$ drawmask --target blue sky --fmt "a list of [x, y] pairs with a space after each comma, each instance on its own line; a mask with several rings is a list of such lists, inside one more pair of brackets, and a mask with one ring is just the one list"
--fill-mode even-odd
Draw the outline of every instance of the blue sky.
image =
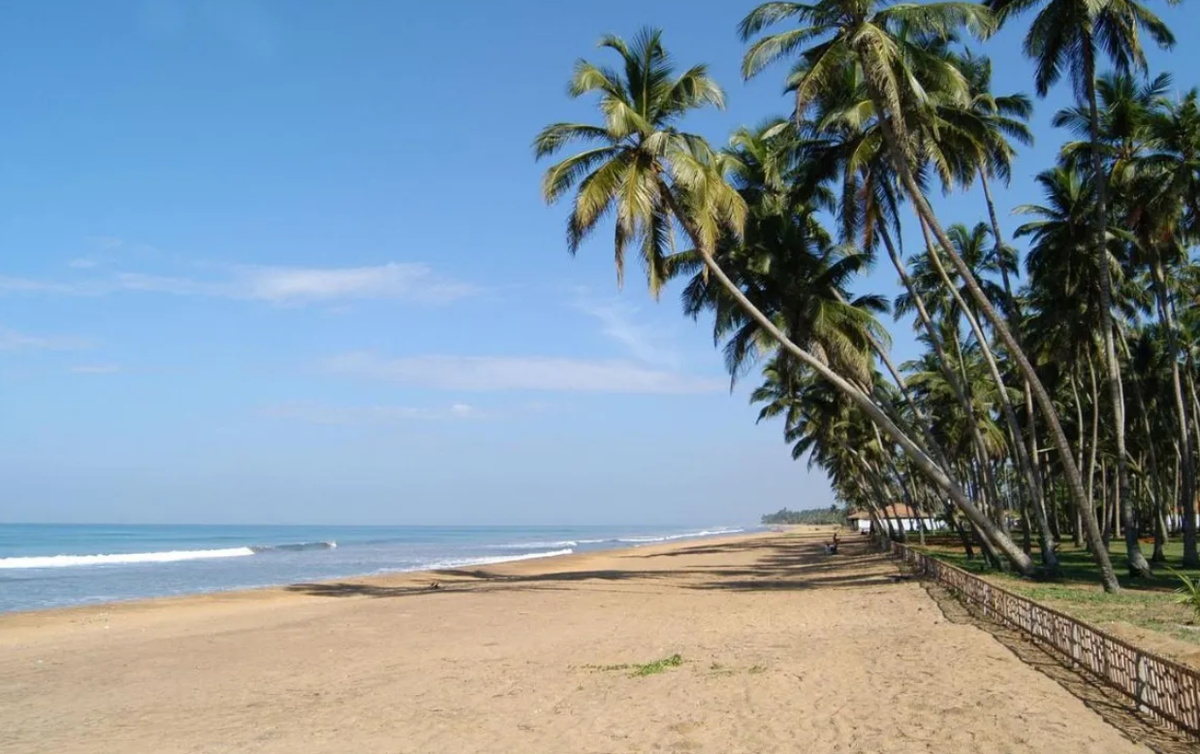
[[[786, 111], [778, 70], [741, 84], [735, 24], [752, 5], [662, 2], [433, 4], [242, 0], [119, 0], [9, 5], [0, 24], [0, 140], [0, 521], [381, 523], [737, 523], [778, 508], [824, 506], [831, 500], [824, 479], [792, 461], [776, 426], [757, 426], [742, 389], [731, 395], [707, 326], [682, 318], [674, 289], [655, 304], [634, 272], [618, 292], [605, 233], [572, 260], [563, 244], [563, 209], [543, 206], [530, 140], [548, 121], [590, 119], [592, 104], [564, 96], [571, 65], [607, 31], [631, 36], [644, 23], [665, 27], [667, 44], [681, 63], [705, 61], [728, 90], [729, 109], [701, 114], [687, 125], [720, 143], [734, 126]], [[1060, 137], [1047, 126], [1065, 91], [1037, 105], [1038, 144], [1019, 161], [1012, 189], [999, 196], [1004, 224], [1013, 205], [1037, 199], [1031, 176], [1049, 163]], [[1015, 28], [981, 47], [996, 60], [996, 91], [1032, 90]], [[982, 214], [977, 196], [968, 194], [938, 201], [945, 221], [973, 221]], [[1151, 60], [1178, 73], [1196, 69], [1197, 54], [1185, 49]], [[1161, 9], [1181, 38], [1197, 16], [1195, 10]], [[894, 275], [881, 265], [860, 286], [894, 293]], [[906, 323], [898, 325], [897, 356], [911, 355]]]

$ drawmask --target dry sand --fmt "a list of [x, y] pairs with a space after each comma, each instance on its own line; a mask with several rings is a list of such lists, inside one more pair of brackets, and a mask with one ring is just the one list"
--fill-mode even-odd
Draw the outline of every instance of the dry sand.
[[[854, 541], [835, 557], [823, 555], [819, 535], [792, 534], [734, 538], [516, 563], [478, 571], [406, 576], [0, 617], [0, 752], [11, 753], [326, 752], [412, 754], [619, 752], [1027, 752], [1144, 752], [1051, 679], [1027, 666], [982, 630], [948, 621], [918, 583], [896, 579], [896, 567]], [[644, 678], [608, 666], [648, 662], [680, 654], [684, 664]]]

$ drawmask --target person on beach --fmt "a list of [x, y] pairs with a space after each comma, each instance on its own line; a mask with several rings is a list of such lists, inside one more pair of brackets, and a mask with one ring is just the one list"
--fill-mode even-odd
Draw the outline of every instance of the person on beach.
[[833, 535], [832, 543], [827, 542], [825, 545], [826, 554], [833, 555], [838, 553], [839, 538], [836, 531]]

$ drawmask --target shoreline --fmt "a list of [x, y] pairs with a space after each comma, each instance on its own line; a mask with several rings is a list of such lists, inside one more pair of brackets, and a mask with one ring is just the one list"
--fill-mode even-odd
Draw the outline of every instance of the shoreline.
[[839, 556], [826, 555], [821, 544], [830, 533], [792, 530], [683, 541], [489, 566], [341, 580], [254, 590], [12, 614], [0, 618], [0, 749], [33, 754], [100, 754], [118, 747], [129, 754], [217, 751], [294, 754], [352, 751], [364, 754], [449, 754], [666, 751], [693, 752], [891, 751], [906, 754], [934, 751], [1008, 752], [1036, 746], [1032, 732], [1053, 731], [1057, 751], [1147, 754], [1053, 680], [998, 645], [988, 633], [946, 618], [919, 584], [897, 577], [896, 562], [847, 536]]
[[[574, 552], [555, 551], [514, 553], [511, 557], [502, 555], [456, 558], [451, 557], [411, 569], [394, 570], [380, 569], [321, 576], [311, 580], [315, 582], [369, 579], [390, 579], [418, 575], [456, 568], [487, 568], [528, 561], [537, 562], [556, 558], [595, 554], [684, 542], [704, 541], [724, 537], [767, 532], [767, 527], [748, 526], [730, 531], [699, 531], [687, 534], [665, 535], [660, 539], [649, 539], [645, 541], [617, 539], [607, 540], [610, 545], [580, 551], [574, 542], [570, 543]], [[83, 609], [100, 609], [161, 600], [177, 601], [195, 597], [211, 597], [284, 589], [297, 581], [282, 580], [274, 583], [206, 587], [174, 594], [154, 594], [83, 601], [56, 605], [0, 610], [0, 627], [6, 617]], [[202, 558], [190, 558], [183, 562], [205, 563], [210, 560]], [[21, 568], [0, 573], [22, 574]], [[75, 568], [63, 569], [65, 575], [74, 574]], [[499, 546], [498, 552], [502, 552], [509, 545]], [[115, 557], [109, 555], [79, 557]], [[587, 540], [594, 543], [602, 540]]]
[[270, 605], [322, 598], [299, 587], [327, 588], [336, 585], [383, 589], [407, 588], [416, 591], [436, 580], [446, 590], [465, 580], [463, 574], [470, 572], [497, 578], [532, 575], [555, 568], [565, 570], [585, 565], [596, 558], [625, 557], [633, 553], [651, 555], [701, 543], [715, 546], [790, 533], [831, 531], [837, 527], [814, 526], [791, 526], [784, 532], [768, 530], [674, 539], [668, 541], [530, 558], [517, 556], [510, 560], [445, 568], [343, 576], [306, 582], [296, 582], [254, 587], [99, 602], [0, 613], [0, 648], [6, 645], [5, 629], [26, 629], [35, 627], [41, 630], [86, 625], [102, 619], [109, 624], [114, 617], [146, 616], [165, 611], [186, 611], [190, 606], [206, 610]]

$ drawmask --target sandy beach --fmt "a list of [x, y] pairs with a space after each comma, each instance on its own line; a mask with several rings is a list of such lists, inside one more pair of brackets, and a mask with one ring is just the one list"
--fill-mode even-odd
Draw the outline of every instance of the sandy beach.
[[[563, 557], [433, 574], [412, 574], [224, 594], [0, 616], [0, 751], [18, 753], [335, 752], [374, 753], [561, 752], [1025, 752], [1048, 744], [1057, 752], [1145, 752], [1057, 683], [1028, 666], [983, 630], [948, 620], [918, 582], [897, 578], [897, 566], [853, 540], [832, 558], [821, 551], [822, 534], [773, 533]], [[676, 656], [682, 661], [641, 676], [637, 666]]]

